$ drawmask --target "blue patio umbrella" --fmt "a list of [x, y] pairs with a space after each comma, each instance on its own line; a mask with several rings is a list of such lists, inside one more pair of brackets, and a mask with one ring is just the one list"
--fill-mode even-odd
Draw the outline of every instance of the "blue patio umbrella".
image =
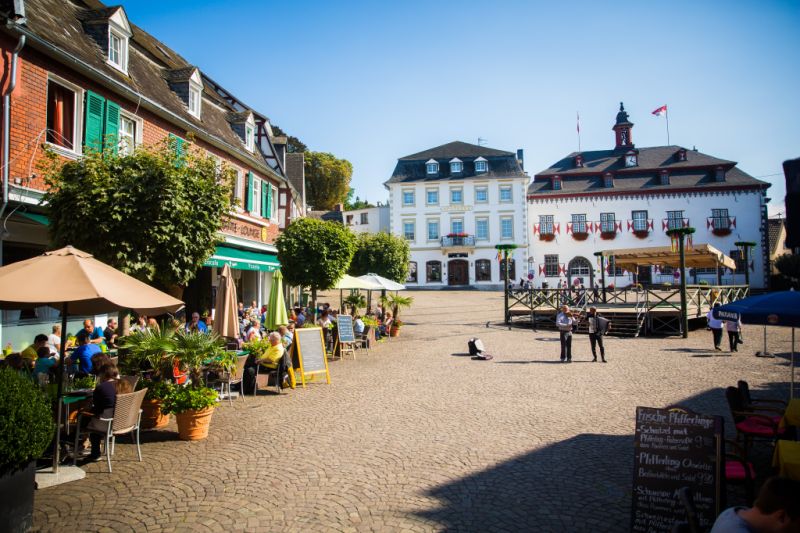
[[793, 393], [795, 380], [794, 376], [795, 332], [795, 328], [800, 326], [800, 292], [794, 291], [781, 291], [750, 297], [721, 306], [713, 310], [714, 317], [723, 320], [734, 320], [741, 319], [742, 323], [792, 327], [791, 377], [790, 398], [793, 398]]

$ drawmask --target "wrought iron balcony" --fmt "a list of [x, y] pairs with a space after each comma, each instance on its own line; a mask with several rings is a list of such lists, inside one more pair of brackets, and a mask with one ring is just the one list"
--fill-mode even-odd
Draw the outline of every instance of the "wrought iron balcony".
[[450, 235], [441, 237], [441, 248], [464, 247], [475, 247], [475, 235], [470, 235], [464, 234], [462, 235]]

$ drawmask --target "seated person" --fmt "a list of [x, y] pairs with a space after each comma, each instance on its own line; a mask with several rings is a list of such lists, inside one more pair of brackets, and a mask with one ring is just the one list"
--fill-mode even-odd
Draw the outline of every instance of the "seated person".
[[109, 356], [105, 353], [101, 352], [91, 356], [92, 367], [93, 369], [92, 373], [96, 375], [102, 366], [109, 364], [113, 364]]
[[244, 342], [250, 342], [254, 340], [258, 340], [262, 339], [262, 335], [260, 325], [260, 321], [256, 319], [257, 320], [252, 320], [249, 326], [246, 330], [244, 334]]
[[98, 461], [100, 457], [100, 445], [103, 440], [103, 435], [107, 429], [107, 423], [99, 419], [104, 418], [113, 418], [117, 394], [133, 392], [130, 383], [126, 381], [119, 380], [119, 374], [116, 366], [108, 362], [97, 369], [97, 383], [94, 390], [91, 410], [85, 413], [81, 424], [83, 429], [90, 429], [89, 439], [91, 444], [91, 450], [86, 462]]
[[37, 359], [40, 347], [47, 347], [48, 338], [45, 334], [39, 334], [35, 336], [33, 344], [24, 349], [20, 354], [21, 357], [29, 361], [31, 365]]
[[304, 324], [306, 320], [306, 316], [302, 309], [300, 308], [296, 308], [295, 310], [295, 314], [296, 316], [295, 321], [297, 325], [297, 327], [302, 327]]
[[107, 346], [112, 347], [116, 347], [117, 333], [117, 323], [115, 319], [112, 318], [107, 321], [107, 326], [104, 331], [104, 335], [105, 341]]
[[76, 341], [79, 346], [80, 344], [80, 338], [87, 335], [91, 344], [105, 344], [105, 338], [103, 329], [99, 327], [95, 327], [93, 321], [90, 319], [86, 319], [83, 324], [84, 326], [81, 330], [76, 333]]
[[277, 332], [273, 332], [269, 334], [268, 338], [270, 346], [265, 353], [258, 358], [257, 362], [268, 369], [273, 369], [277, 368], [285, 353], [285, 349], [281, 341], [281, 335]]
[[383, 321], [379, 328], [380, 334], [383, 336], [388, 336], [393, 322], [392, 312], [386, 310]]
[[58, 361], [55, 355], [51, 354], [49, 346], [39, 347], [38, 356], [35, 363], [33, 372], [35, 377], [41, 373], [48, 374], [52, 368], [56, 366]]
[[365, 329], [365, 325], [360, 315], [356, 315], [353, 323], [354, 333], [359, 336], [363, 334]]
[[318, 320], [317, 321], [317, 325], [323, 328], [328, 328], [332, 326], [332, 321], [330, 317], [330, 314], [328, 310], [323, 310]]
[[76, 370], [78, 374], [87, 375], [91, 374], [93, 369], [92, 356], [102, 353], [102, 351], [98, 344], [91, 344], [89, 335], [87, 334], [77, 338], [79, 345], [70, 356], [71, 363], [78, 367]]
[[191, 321], [186, 323], [185, 327], [185, 331], [189, 332], [194, 331], [205, 333], [209, 332], [207, 326], [203, 321], [200, 320], [200, 316], [198, 312], [193, 312], [191, 316]]
[[759, 532], [800, 531], [800, 481], [781, 477], [773, 477], [766, 480], [762, 486], [752, 508], [740, 507], [732, 507], [725, 510], [718, 517], [710, 533], [736, 533]]
[[291, 345], [293, 341], [293, 332], [290, 332], [287, 326], [281, 324], [278, 328], [278, 332], [281, 336], [284, 347], [288, 350]]

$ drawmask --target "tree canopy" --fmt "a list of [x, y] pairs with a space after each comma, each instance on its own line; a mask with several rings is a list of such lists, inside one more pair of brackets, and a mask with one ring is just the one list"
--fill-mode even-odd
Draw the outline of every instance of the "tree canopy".
[[215, 160], [190, 149], [190, 144], [166, 140], [158, 145], [138, 148], [132, 155], [118, 156], [109, 151], [101, 152], [90, 150], [80, 159], [63, 164], [59, 157], [50, 151], [43, 169], [48, 188], [46, 196], [52, 244], [58, 247], [71, 245], [93, 254], [96, 258], [138, 279], [169, 289], [187, 284], [214, 250], [223, 221], [230, 208], [232, 170], [226, 167], [218, 169]]
[[351, 263], [355, 249], [355, 236], [349, 230], [339, 223], [307, 218], [302, 218], [291, 223], [277, 239], [276, 244], [282, 273], [287, 284], [312, 288], [312, 298], [316, 301], [316, 291], [330, 289], [343, 277]]
[[408, 266], [410, 259], [410, 251], [408, 243], [405, 239], [383, 232], [375, 234], [363, 233], [358, 235], [355, 253], [350, 268], [351, 275], [358, 276], [370, 273], [374, 273], [400, 283], [404, 283], [408, 275]]
[[355, 188], [350, 187], [345, 201], [344, 206], [346, 210], [352, 210], [369, 208], [376, 207], [365, 199], [361, 200], [358, 196], [355, 195]]
[[784, 276], [789, 279], [792, 284], [796, 284], [800, 279], [800, 255], [784, 254], [777, 257], [774, 262], [776, 269]]
[[298, 138], [294, 136], [289, 135], [282, 130], [278, 125], [272, 124], [271, 126], [274, 134], [278, 136], [287, 136], [287, 152], [292, 153], [299, 153], [307, 151], [307, 146]]
[[306, 199], [309, 205], [316, 210], [332, 210], [336, 204], [345, 202], [350, 189], [349, 185], [353, 170], [352, 164], [346, 160], [336, 158], [333, 154], [321, 152], [305, 151], [305, 158]]

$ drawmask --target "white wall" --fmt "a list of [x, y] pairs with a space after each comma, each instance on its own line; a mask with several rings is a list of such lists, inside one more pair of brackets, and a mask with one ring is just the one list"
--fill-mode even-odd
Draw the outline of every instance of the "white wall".
[[[343, 213], [343, 220], [345, 225], [352, 231], [356, 233], [369, 233], [390, 232], [389, 221], [389, 205], [345, 211]], [[367, 224], [361, 224], [362, 214], [367, 214]]]
[[[696, 244], [710, 244], [727, 255], [736, 250], [735, 241], [751, 241], [759, 244], [751, 252], [754, 269], [750, 273], [751, 286], [761, 288], [766, 286], [762, 240], [762, 215], [763, 197], [760, 191], [718, 191], [651, 196], [590, 197], [528, 200], [529, 257], [533, 257], [534, 285], [539, 287], [546, 278], [551, 288], [558, 283], [559, 277], [545, 278], [539, 274], [539, 266], [545, 263], [545, 255], [558, 254], [560, 264], [567, 265], [574, 257], [581, 256], [590, 261], [595, 273], [595, 279], [600, 279], [594, 252], [603, 250], [658, 246], [668, 246], [672, 243], [662, 227], [662, 220], [667, 218], [667, 211], [684, 210], [683, 215], [696, 230], [692, 240]], [[617, 221], [622, 223], [622, 231], [612, 240], [602, 240], [598, 232], [591, 233], [586, 241], [577, 241], [567, 233], [567, 223], [571, 221], [571, 215], [586, 213], [587, 221], [599, 222], [601, 213], [613, 212]], [[716, 208], [727, 208], [729, 217], [737, 219], [730, 235], [717, 237], [707, 225], [707, 220]], [[646, 210], [653, 221], [653, 229], [644, 240], [637, 237], [627, 228], [633, 210]], [[539, 215], [554, 215], [554, 222], [560, 225], [560, 233], [550, 242], [541, 241], [533, 232], [534, 224], [539, 223]], [[743, 272], [723, 275], [723, 283], [743, 284], [745, 277]], [[632, 282], [632, 276], [625, 276], [615, 279], [606, 276], [606, 283], [614, 282], [618, 286], [624, 286]], [[653, 282], [673, 281], [672, 276], [660, 276], [653, 273]], [[698, 275], [698, 281], [704, 279], [712, 283], [716, 283], [716, 275]], [[693, 277], [686, 280], [692, 283]]]

